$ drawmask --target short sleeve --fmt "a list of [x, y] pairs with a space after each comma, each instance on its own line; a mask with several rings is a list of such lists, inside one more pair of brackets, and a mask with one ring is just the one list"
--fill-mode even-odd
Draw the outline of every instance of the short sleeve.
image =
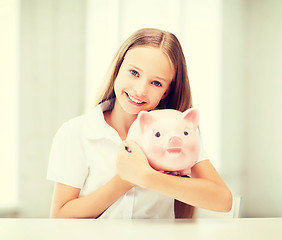
[[199, 135], [199, 141], [200, 145], [199, 156], [197, 163], [204, 160], [208, 160], [209, 158], [209, 157], [205, 149], [204, 148], [202, 138], [200, 134]]
[[50, 152], [48, 168], [47, 173], [47, 179], [74, 187], [78, 188], [82, 188], [84, 184], [86, 178], [88, 174], [88, 169], [87, 164], [82, 151], [80, 140], [78, 134], [75, 135], [71, 130], [70, 124], [68, 122], [63, 124], [56, 134], [53, 140]]

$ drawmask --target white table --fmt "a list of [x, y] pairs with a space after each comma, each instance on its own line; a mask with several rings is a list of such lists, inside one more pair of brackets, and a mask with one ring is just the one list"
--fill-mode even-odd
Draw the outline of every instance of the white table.
[[126, 239], [141, 240], [166, 240], [183, 239], [195, 240], [199, 239], [216, 240], [230, 240], [235, 239], [242, 240], [246, 239], [251, 240], [277, 240], [282, 240], [282, 218], [224, 219], [208, 219], [186, 220], [106, 220], [62, 219], [8, 219], [2, 218], [0, 221], [0, 240], [43, 240], [47, 239], [54, 240], [65, 240], [77, 239], [81, 240], [94, 239], [103, 239], [101, 240], [113, 239], [128, 240]]

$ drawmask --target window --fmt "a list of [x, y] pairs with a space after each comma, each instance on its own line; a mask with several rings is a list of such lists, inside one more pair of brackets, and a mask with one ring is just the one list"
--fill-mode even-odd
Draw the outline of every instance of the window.
[[18, 153], [18, 72], [18, 56], [19, 52], [18, 43], [18, 37], [19, 29], [18, 25], [19, 7], [19, 2], [16, 0], [2, 0], [0, 4], [0, 36], [1, 34], [0, 55], [0, 106], [1, 110], [0, 139], [0, 188], [2, 193], [0, 200], [0, 209], [2, 212], [17, 205], [17, 177], [18, 173], [17, 169]]

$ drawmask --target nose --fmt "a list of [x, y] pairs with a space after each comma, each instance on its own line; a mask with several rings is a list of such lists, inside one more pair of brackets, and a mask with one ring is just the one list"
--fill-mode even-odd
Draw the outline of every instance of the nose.
[[146, 83], [145, 79], [139, 79], [136, 83], [134, 87], [134, 91], [137, 96], [138, 97], [142, 98], [142, 97], [146, 96], [147, 92], [147, 81]]
[[183, 147], [183, 141], [180, 137], [174, 136], [170, 138], [169, 141], [168, 146], [171, 148], [176, 148]]

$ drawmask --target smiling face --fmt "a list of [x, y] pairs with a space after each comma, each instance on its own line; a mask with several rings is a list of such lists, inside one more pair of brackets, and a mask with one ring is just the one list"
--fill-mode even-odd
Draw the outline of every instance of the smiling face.
[[169, 89], [170, 84], [174, 76], [174, 71], [168, 57], [161, 49], [152, 47], [135, 47], [137, 48], [130, 49], [125, 56], [120, 68], [114, 84], [114, 88], [116, 97], [116, 104], [119, 104], [124, 111], [130, 114], [137, 114], [142, 110], [148, 111], [154, 109], [159, 103], [161, 99], [165, 97]]

